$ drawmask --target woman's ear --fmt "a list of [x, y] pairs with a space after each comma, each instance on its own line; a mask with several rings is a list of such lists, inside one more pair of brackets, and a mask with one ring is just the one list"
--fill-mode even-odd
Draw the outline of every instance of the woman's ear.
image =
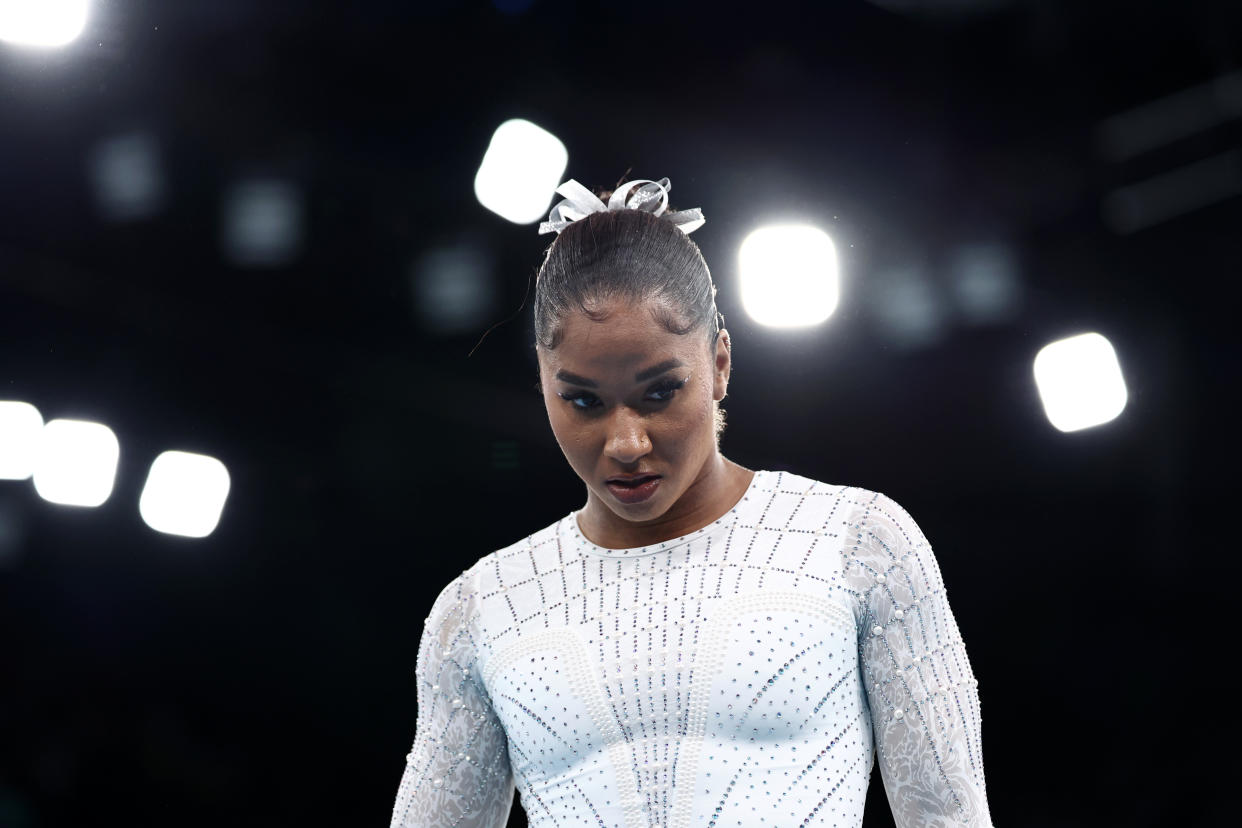
[[728, 330], [722, 329], [718, 332], [714, 352], [713, 397], [717, 402], [723, 400], [727, 393], [727, 387], [731, 371], [731, 345]]

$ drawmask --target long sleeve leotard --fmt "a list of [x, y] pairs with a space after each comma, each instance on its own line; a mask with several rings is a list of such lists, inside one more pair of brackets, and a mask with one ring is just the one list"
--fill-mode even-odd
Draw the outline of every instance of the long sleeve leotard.
[[758, 471], [741, 501], [722, 518], [688, 535], [642, 548], [601, 548], [583, 537], [574, 514], [477, 562], [442, 591], [425, 623], [417, 664], [418, 722], [391, 818], [393, 828], [499, 828], [505, 824], [516, 786], [531, 826], [710, 827], [860, 826], [871, 770], [876, 758], [897, 826], [991, 826], [985, 789], [977, 686], [931, 547], [907, 511], [882, 493], [828, 484], [785, 472]]

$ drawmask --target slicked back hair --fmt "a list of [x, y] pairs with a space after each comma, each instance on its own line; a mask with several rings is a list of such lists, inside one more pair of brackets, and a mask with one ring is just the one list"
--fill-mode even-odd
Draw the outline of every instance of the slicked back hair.
[[643, 210], [626, 209], [593, 213], [568, 225], [548, 248], [536, 280], [534, 307], [535, 342], [549, 351], [558, 347], [562, 333], [561, 322], [569, 312], [581, 312], [594, 319], [601, 318], [597, 305], [617, 298], [637, 302], [660, 299], [672, 311], [657, 318], [668, 331], [682, 336], [701, 329], [713, 348], [721, 325], [715, 302], [715, 290], [708, 267], [697, 244], [673, 223]]

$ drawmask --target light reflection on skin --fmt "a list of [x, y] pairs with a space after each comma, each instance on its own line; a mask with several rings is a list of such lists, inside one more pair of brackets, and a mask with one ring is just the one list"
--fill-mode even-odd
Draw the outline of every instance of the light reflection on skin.
[[[591, 310], [604, 318], [597, 321], [580, 312], [572, 312], [560, 321], [562, 338], [555, 349], [537, 348], [542, 393], [553, 433], [571, 467], [587, 485], [587, 503], [579, 517], [579, 526], [589, 540], [611, 549], [641, 546], [687, 534], [721, 517], [735, 505], [749, 485], [753, 472], [725, 458], [717, 448], [713, 405], [725, 397], [731, 365], [727, 331], [723, 331], [710, 351], [702, 328], [681, 336], [667, 331], [652, 312], [660, 300], [635, 303], [621, 299], [597, 303]], [[642, 503], [624, 504], [609, 491], [604, 481], [613, 475], [649, 472], [663, 476], [654, 495]]]

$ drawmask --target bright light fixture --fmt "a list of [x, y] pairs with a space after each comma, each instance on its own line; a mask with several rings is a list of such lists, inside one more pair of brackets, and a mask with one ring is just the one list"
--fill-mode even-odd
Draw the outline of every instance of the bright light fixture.
[[793, 225], [765, 227], [754, 231], [742, 243], [739, 254], [740, 296], [744, 308], [757, 323], [774, 327], [804, 327], [824, 322], [836, 309], [839, 297], [838, 260], [833, 242], [825, 232], [813, 226]]
[[555, 135], [526, 120], [513, 119], [503, 123], [495, 130], [475, 177], [474, 186], [476, 197], [483, 206], [515, 224], [530, 224], [545, 217], [551, 200], [568, 164], [567, 148]]
[[150, 528], [164, 533], [196, 538], [206, 537], [216, 529], [230, 486], [230, 478], [226, 468], [218, 459], [205, 455], [179, 451], [165, 451], [158, 456], [152, 464], [139, 501], [140, 515]]
[[1048, 344], [1038, 352], [1033, 365], [1035, 381], [1048, 419], [1059, 431], [1069, 432], [1083, 429], [1110, 421], [1119, 415], [1126, 406], [1128, 394], [1114, 348], [1104, 336], [1093, 332], [1070, 337]]
[[39, 495], [49, 502], [67, 505], [97, 507], [107, 500], [113, 488], [119, 456], [119, 444], [115, 435], [107, 426], [98, 423], [66, 419], [53, 419], [43, 427], [33, 475], [34, 486]]
[[19, 45], [41, 47], [56, 47], [66, 45], [76, 39], [84, 31], [89, 11], [89, 0], [0, 0], [0, 40]]
[[0, 479], [23, 480], [30, 477], [33, 472], [39, 442], [44, 424], [40, 412], [31, 404], [19, 401], [0, 401]]

